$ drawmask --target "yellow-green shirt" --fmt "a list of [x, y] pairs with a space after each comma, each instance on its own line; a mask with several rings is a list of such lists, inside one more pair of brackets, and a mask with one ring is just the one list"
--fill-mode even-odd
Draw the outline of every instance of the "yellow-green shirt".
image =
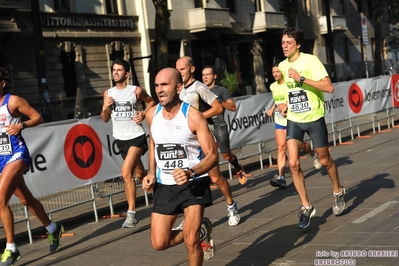
[[[270, 89], [272, 93], [273, 98], [276, 105], [279, 104], [283, 104], [287, 102], [287, 88], [285, 83], [280, 84], [276, 81], [270, 85]], [[284, 116], [275, 107], [274, 112], [274, 120], [276, 124], [283, 126], [287, 126], [287, 118]]]
[[288, 71], [292, 66], [299, 74], [299, 75], [312, 80], [318, 81], [329, 76], [324, 66], [316, 56], [304, 53], [300, 53], [298, 59], [293, 62], [289, 62], [287, 58], [279, 64], [279, 68], [283, 75], [287, 86], [288, 98], [288, 106], [287, 119], [294, 122], [299, 122], [303, 123], [312, 122], [324, 117], [324, 96], [322, 91], [304, 84], [300, 88], [300, 84], [293, 79], [288, 77]]

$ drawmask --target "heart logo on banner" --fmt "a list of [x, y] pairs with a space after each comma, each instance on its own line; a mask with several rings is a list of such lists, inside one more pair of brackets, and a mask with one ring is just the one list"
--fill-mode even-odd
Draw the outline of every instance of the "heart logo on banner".
[[93, 147], [91, 143], [87, 141], [85, 143], [81, 144], [82, 143], [77, 143], [74, 148], [74, 153], [79, 159], [83, 161], [86, 166], [88, 163], [89, 158], [92, 156], [93, 152]]
[[353, 90], [355, 91], [352, 91], [351, 96], [351, 103], [356, 107], [358, 107], [360, 103], [360, 97], [357, 91]]
[[348, 92], [348, 100], [350, 108], [354, 113], [358, 113], [362, 110], [363, 102], [363, 93], [360, 87], [355, 83], [351, 85]]
[[93, 128], [84, 124], [79, 124], [70, 129], [65, 139], [64, 148], [64, 157], [70, 171], [79, 179], [86, 180], [93, 178], [100, 170], [102, 163], [102, 144], [97, 134]]

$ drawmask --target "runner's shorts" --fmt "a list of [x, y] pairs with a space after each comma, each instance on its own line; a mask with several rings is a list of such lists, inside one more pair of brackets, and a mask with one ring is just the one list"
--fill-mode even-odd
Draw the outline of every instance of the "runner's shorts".
[[323, 117], [313, 122], [309, 122], [305, 123], [293, 122], [289, 120], [287, 122], [287, 139], [295, 139], [303, 142], [304, 135], [305, 131], [309, 136], [313, 143], [313, 147], [319, 148], [328, 146], [328, 133], [324, 117]]
[[143, 155], [147, 152], [148, 148], [148, 146], [147, 139], [145, 134], [130, 140], [116, 140], [115, 142], [118, 148], [123, 159], [125, 159], [127, 155], [129, 148], [132, 146], [143, 148], [142, 156]]
[[195, 205], [205, 205], [205, 207], [211, 206], [213, 203], [212, 196], [210, 188], [210, 180], [209, 175], [189, 182], [183, 185], [164, 185], [159, 183], [155, 183], [154, 190], [154, 199], [153, 212], [168, 215], [183, 213], [184, 209], [190, 206]]
[[30, 165], [30, 156], [28, 148], [24, 145], [21, 146], [14, 146], [13, 149], [13, 154], [9, 155], [1, 155], [0, 158], [0, 173], [2, 173], [5, 166], [9, 163], [22, 159], [26, 165], [27, 167], [25, 172], [29, 171]]
[[214, 136], [216, 142], [221, 153], [225, 153], [230, 151], [230, 143], [229, 134], [227, 130], [227, 124], [224, 122], [219, 123], [219, 122], [209, 126], [210, 129]]

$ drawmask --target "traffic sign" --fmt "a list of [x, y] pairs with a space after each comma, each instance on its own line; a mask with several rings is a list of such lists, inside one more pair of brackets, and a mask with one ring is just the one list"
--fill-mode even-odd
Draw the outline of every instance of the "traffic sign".
[[362, 35], [363, 45], [367, 45], [368, 43], [368, 33], [367, 20], [366, 15], [365, 17], [363, 13], [361, 13], [361, 23]]

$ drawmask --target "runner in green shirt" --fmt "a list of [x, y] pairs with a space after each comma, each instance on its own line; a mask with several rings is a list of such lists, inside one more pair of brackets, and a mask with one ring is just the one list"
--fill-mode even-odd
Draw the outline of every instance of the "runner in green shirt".
[[335, 215], [340, 215], [343, 211], [345, 207], [345, 189], [341, 186], [336, 165], [330, 155], [328, 148], [328, 134], [324, 116], [324, 99], [323, 92], [332, 93], [334, 89], [333, 85], [323, 65], [317, 57], [312, 55], [300, 52], [301, 46], [304, 40], [304, 35], [302, 30], [298, 28], [288, 28], [283, 31], [282, 38], [282, 48], [286, 59], [279, 64], [279, 68], [283, 74], [287, 87], [288, 105], [287, 120], [287, 144], [289, 159], [289, 164], [294, 184], [301, 200], [302, 205], [300, 211], [299, 228], [306, 228], [309, 226], [311, 217], [315, 216], [316, 210], [309, 201], [305, 184], [304, 176], [300, 166], [300, 148], [305, 132], [310, 136], [321, 164], [325, 167], [332, 182], [333, 186], [333, 203], [332, 210]]
[[[274, 178], [270, 180], [270, 184], [275, 187], [286, 188], [287, 186], [285, 178], [285, 171], [287, 159], [286, 160], [287, 140], [287, 120], [286, 116], [287, 108], [287, 87], [283, 76], [276, 63], [272, 67], [272, 74], [275, 80], [275, 82], [270, 85], [270, 89], [272, 92], [274, 103], [272, 107], [267, 111], [267, 115], [272, 116], [274, 113], [275, 129], [275, 135], [277, 146], [277, 158], [278, 174], [274, 176]], [[313, 160], [314, 167], [319, 170], [322, 166], [318, 159], [317, 154], [312, 150], [310, 145], [306, 142], [302, 142], [301, 150], [302, 150], [309, 154]]]

